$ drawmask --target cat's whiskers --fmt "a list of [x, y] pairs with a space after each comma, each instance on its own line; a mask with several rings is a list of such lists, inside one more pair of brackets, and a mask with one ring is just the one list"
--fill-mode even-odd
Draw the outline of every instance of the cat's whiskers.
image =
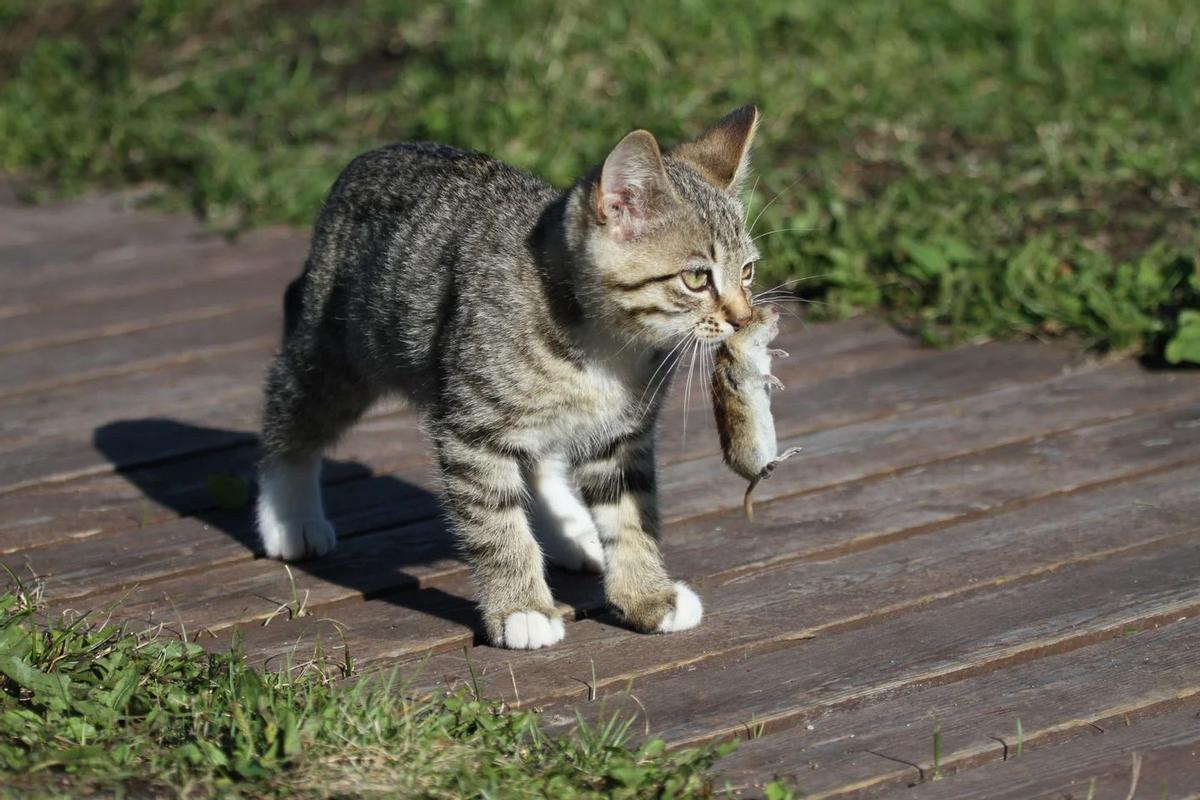
[[800, 231], [808, 232], [816, 229], [811, 226], [795, 226], [793, 227], [788, 227], [771, 230], [753, 237], [752, 242], [771, 235], [785, 232]]
[[752, 305], [787, 303], [801, 303], [815, 305], [829, 305], [828, 302], [797, 297], [776, 296], [760, 299], [757, 297], [752, 300]]
[[[707, 377], [709, 386], [711, 386], [712, 376], [715, 369], [714, 354], [715, 348], [710, 346], [702, 352], [702, 378]], [[712, 409], [712, 396], [710, 391], [705, 391], [703, 386], [701, 390], [702, 395], [707, 398], [709, 408]]]
[[749, 227], [749, 232], [753, 233], [755, 226], [767, 209], [777, 201], [782, 194], [794, 187], [800, 182], [801, 178], [798, 178], [781, 190], [760, 210]]
[[[659, 375], [665, 365], [669, 362], [672, 355], [689, 341], [690, 337], [694, 336], [694, 331], [689, 330], [679, 335], [679, 340], [667, 353], [660, 362], [658, 366], [647, 381], [646, 387], [644, 389], [642, 395], [639, 399], [639, 404], [644, 398], [654, 381], [655, 377]], [[670, 374], [670, 369], [668, 369], [666, 374]]]
[[690, 395], [692, 384], [693, 374], [697, 352], [700, 344], [700, 340], [696, 339], [691, 351], [691, 358], [685, 387], [683, 413], [682, 443], [686, 445], [687, 424], [689, 411]]
[[785, 287], [789, 287], [800, 282], [826, 277], [830, 277], [833, 273], [822, 273], [824, 274], [810, 275], [796, 278], [785, 281], [770, 288], [756, 294], [756, 297], [769, 294]]
[[642, 415], [643, 420], [654, 408], [654, 402], [658, 394], [662, 388], [668, 381], [674, 370], [685, 354], [686, 350], [681, 350], [676, 356], [668, 369], [659, 380], [649, 401], [643, 408]]
[[659, 392], [673, 373], [675, 368], [683, 357], [685, 351], [680, 351], [675, 357], [672, 363], [668, 369], [659, 380], [649, 401], [645, 406], [642, 413], [643, 419], [654, 407], [654, 402]]
[[755, 176], [755, 180], [750, 192], [750, 199], [746, 206], [747, 214], [748, 216], [749, 211], [753, 206], [756, 196], [757, 187], [761, 178], [761, 174]]

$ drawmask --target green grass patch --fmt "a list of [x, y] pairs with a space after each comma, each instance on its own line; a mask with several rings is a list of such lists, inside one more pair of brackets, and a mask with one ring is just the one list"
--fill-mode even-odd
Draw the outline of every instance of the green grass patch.
[[511, 710], [481, 699], [468, 689], [449, 695], [414, 697], [394, 675], [345, 680], [344, 666], [317, 660], [273, 673], [250, 668], [238, 650], [213, 655], [193, 643], [161, 635], [139, 635], [113, 625], [40, 619], [31, 595], [20, 589], [0, 596], [0, 796], [359, 797], [705, 798], [716, 794], [705, 771], [731, 744], [667, 753], [660, 738], [631, 746], [629, 724], [615, 720], [552, 739], [541, 734], [537, 713]]
[[943, 0], [937, 2], [766, 0], [733, 7], [715, 0], [689, 0], [667, 7], [622, 0], [602, 4], [573, 0], [500, 3], [360, 0], [345, 3], [287, 0], [1, 0], [0, 5], [0, 170], [33, 172], [65, 188], [152, 182], [162, 188], [161, 199], [229, 230], [274, 220], [309, 225], [336, 173], [359, 151], [393, 139], [432, 139], [485, 150], [563, 184], [597, 160], [631, 126], [650, 126], [666, 143], [692, 134], [733, 106], [752, 99], [763, 108], [756, 206], [767, 207], [758, 227], [767, 256], [763, 280], [820, 276], [799, 286], [817, 316], [837, 317], [877, 308], [916, 326], [934, 343], [1001, 336], [1074, 337], [1089, 348], [1139, 350], [1177, 362], [1200, 361], [1200, 103], [1200, 13], [1191, 0]]

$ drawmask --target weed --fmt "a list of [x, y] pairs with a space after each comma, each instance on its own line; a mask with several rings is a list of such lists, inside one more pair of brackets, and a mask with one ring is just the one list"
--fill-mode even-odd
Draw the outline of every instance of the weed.
[[932, 780], [939, 780], [941, 776], [942, 734], [938, 717], [934, 713], [933, 718], [932, 745]]
[[195, 644], [161, 636], [142, 637], [115, 626], [39, 619], [31, 597], [20, 590], [0, 595], [0, 774], [7, 789], [20, 795], [110, 794], [267, 797], [459, 796], [507, 796], [518, 786], [522, 795], [573, 798], [712, 797], [714, 792], [705, 771], [732, 745], [668, 752], [660, 738], [632, 747], [629, 720], [613, 718], [593, 726], [581, 723], [574, 734], [552, 738], [540, 734], [537, 714], [511, 711], [478, 698], [478, 690], [416, 697], [394, 672], [344, 683], [342, 666], [316, 659], [303, 669], [263, 672], [248, 667], [239, 642], [228, 653], [208, 653]]

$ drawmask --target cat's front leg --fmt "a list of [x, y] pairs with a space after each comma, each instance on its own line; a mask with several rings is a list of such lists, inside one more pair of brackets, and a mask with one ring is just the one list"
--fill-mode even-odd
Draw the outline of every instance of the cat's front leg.
[[447, 506], [457, 536], [474, 575], [486, 634], [494, 645], [517, 649], [535, 649], [555, 644], [564, 638], [564, 625], [545, 579], [542, 553], [532, 533], [524, 508], [525, 483], [518, 457], [512, 453], [474, 438], [467, 439], [444, 427], [435, 434]]
[[530, 507], [534, 532], [548, 560], [558, 567], [569, 570], [602, 573], [604, 568], [604, 554], [592, 516], [571, 485], [567, 460], [560, 456], [545, 456], [529, 467], [528, 481], [531, 497]]
[[605, 553], [605, 589], [608, 600], [632, 627], [643, 632], [667, 633], [689, 629], [699, 624], [703, 612], [701, 600], [686, 583], [672, 581], [667, 572], [659, 547], [659, 520], [657, 504], [653, 444], [653, 430], [649, 430], [626, 441], [618, 442], [576, 468], [576, 481], [596, 523]]

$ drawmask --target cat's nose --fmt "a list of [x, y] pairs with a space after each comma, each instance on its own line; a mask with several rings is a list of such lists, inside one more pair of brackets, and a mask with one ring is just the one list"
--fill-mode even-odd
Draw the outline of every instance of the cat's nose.
[[727, 319], [730, 325], [736, 330], [741, 330], [751, 321], [751, 313], [747, 310], [745, 313], [737, 316], [728, 316]]

